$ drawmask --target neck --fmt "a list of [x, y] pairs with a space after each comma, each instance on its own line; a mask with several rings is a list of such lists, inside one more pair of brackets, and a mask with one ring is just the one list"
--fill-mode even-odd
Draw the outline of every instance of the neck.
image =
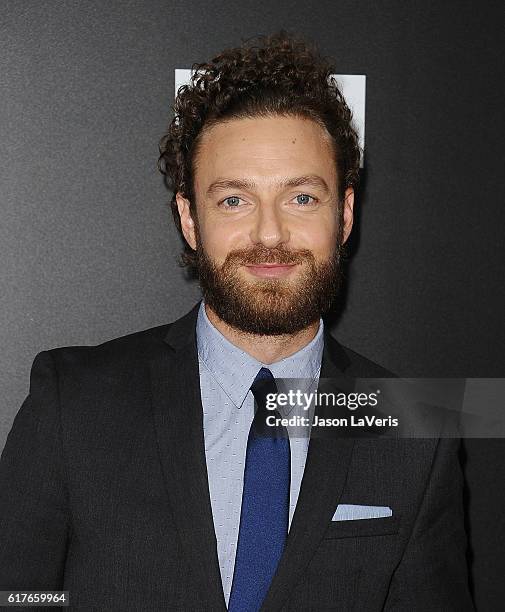
[[206, 314], [210, 321], [223, 336], [233, 344], [264, 364], [271, 364], [287, 357], [297, 352], [309, 343], [315, 336], [319, 328], [319, 321], [316, 321], [302, 330], [293, 334], [286, 334], [275, 336], [258, 335], [240, 331], [228, 324], [219, 317], [206, 303], [205, 306]]

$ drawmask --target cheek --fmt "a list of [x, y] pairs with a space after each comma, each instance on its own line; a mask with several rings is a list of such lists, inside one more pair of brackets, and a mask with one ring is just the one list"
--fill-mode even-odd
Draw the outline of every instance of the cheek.
[[316, 258], [322, 259], [327, 258], [330, 253], [335, 249], [338, 235], [337, 231], [338, 229], [336, 220], [328, 219], [323, 223], [308, 223], [303, 226], [297, 228], [296, 238], [293, 231], [292, 236], [293, 240], [298, 248], [306, 248], [312, 251]]
[[243, 230], [239, 225], [234, 227], [231, 223], [226, 224], [220, 223], [215, 220], [209, 220], [200, 224], [200, 237], [203, 248], [208, 255], [217, 262], [222, 262], [230, 251], [247, 246], [246, 241], [246, 236]]

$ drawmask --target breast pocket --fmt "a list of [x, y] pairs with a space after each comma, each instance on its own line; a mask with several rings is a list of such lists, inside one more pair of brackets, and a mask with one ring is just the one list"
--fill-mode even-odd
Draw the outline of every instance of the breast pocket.
[[391, 516], [389, 517], [336, 521], [331, 521], [324, 535], [324, 539], [347, 538], [388, 535], [393, 535], [399, 532], [400, 526], [400, 516]]

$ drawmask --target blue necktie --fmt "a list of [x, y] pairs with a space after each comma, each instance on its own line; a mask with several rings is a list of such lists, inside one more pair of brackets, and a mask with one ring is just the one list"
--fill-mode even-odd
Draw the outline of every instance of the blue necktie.
[[275, 381], [269, 369], [261, 368], [254, 381], [251, 390], [255, 398], [256, 412], [249, 434], [246, 455], [240, 524], [233, 581], [228, 608], [229, 612], [256, 612], [260, 609], [284, 549], [288, 530], [290, 482], [290, 447], [288, 434], [285, 426], [266, 426], [266, 417], [280, 417], [277, 410], [266, 410], [266, 397], [268, 393], [277, 393]]

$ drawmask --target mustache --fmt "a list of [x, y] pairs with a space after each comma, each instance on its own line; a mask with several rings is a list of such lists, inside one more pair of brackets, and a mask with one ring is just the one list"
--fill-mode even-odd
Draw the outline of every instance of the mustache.
[[290, 250], [280, 247], [269, 248], [259, 245], [243, 249], [238, 249], [228, 253], [223, 264], [223, 267], [231, 265], [255, 265], [267, 263], [270, 264], [298, 264], [308, 260], [314, 261], [314, 257], [311, 251], [307, 249], [294, 250]]

